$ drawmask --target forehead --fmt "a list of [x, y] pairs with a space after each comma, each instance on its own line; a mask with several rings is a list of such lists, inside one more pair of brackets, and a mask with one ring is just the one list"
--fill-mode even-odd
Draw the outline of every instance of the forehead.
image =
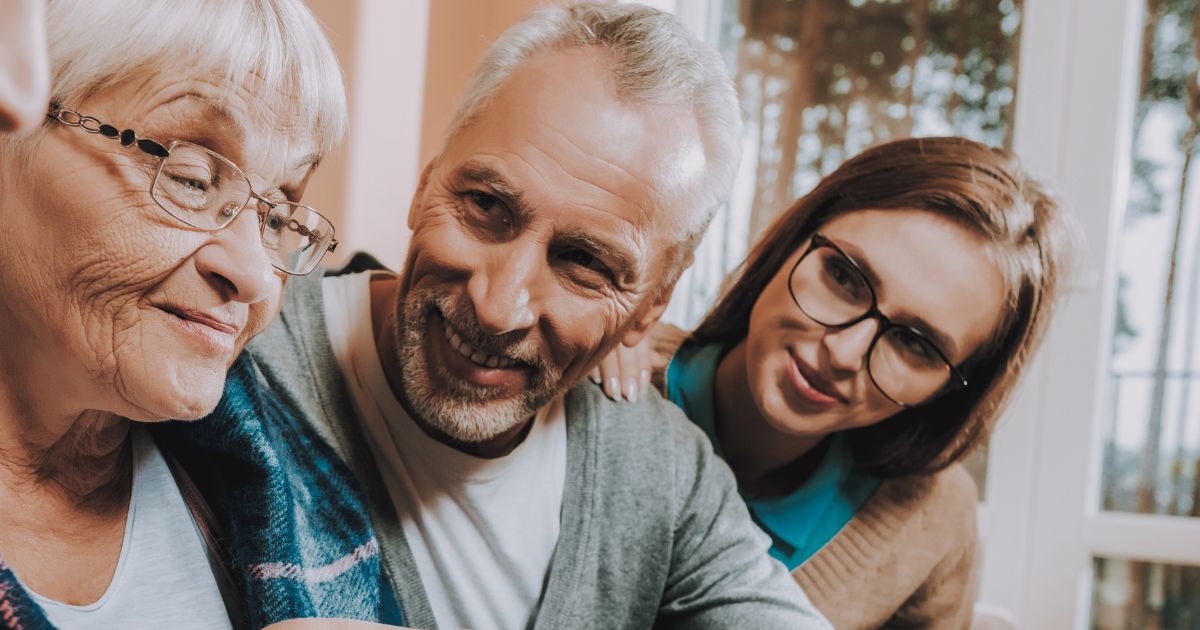
[[196, 77], [178, 69], [116, 84], [79, 107], [100, 107], [103, 114], [112, 118], [111, 123], [120, 127], [132, 127], [142, 135], [158, 134], [157, 139], [166, 142], [177, 139], [208, 138], [241, 145], [238, 150], [316, 154], [317, 138], [312, 122], [299, 114], [298, 99], [282, 92], [262, 93], [254, 76], [239, 83], [231, 83], [215, 77]]
[[954, 361], [962, 361], [988, 339], [999, 322], [1005, 303], [1006, 285], [988, 242], [983, 236], [943, 216], [920, 210], [862, 210], [835, 217], [820, 230], [872, 272], [875, 278], [880, 310], [899, 323], [911, 324], [913, 319], [920, 319], [945, 333], [956, 346]]
[[522, 63], [494, 94], [481, 113], [449, 143], [442, 156], [448, 168], [472, 160], [488, 161], [538, 209], [561, 211], [581, 210], [606, 213], [639, 229], [682, 211], [684, 199], [700, 186], [706, 164], [698, 124], [687, 106], [628, 104], [615, 96], [607, 54], [595, 48], [575, 48], [538, 54]]

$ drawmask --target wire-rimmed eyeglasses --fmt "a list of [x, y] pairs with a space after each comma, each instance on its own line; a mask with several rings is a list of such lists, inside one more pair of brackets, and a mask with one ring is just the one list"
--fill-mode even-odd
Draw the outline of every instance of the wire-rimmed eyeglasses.
[[187, 225], [204, 231], [217, 231], [231, 224], [252, 201], [256, 202], [262, 241], [274, 267], [290, 275], [306, 275], [314, 269], [326, 253], [334, 251], [337, 246], [332, 223], [313, 208], [293, 202], [268, 200], [252, 189], [249, 179], [232, 161], [205, 147], [185, 141], [174, 141], [167, 145], [153, 139], [140, 137], [131, 129], [122, 130], [91, 117], [52, 104], [47, 117], [63, 124], [118, 141], [123, 147], [136, 149], [160, 161], [150, 187], [151, 198], [168, 214]]

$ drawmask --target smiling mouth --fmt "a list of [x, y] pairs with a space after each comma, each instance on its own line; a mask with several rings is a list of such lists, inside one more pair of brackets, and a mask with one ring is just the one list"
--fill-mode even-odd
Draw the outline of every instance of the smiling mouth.
[[793, 353], [788, 352], [797, 372], [807, 386], [820, 398], [815, 402], [848, 404], [848, 399], [814, 369]]
[[475, 348], [464, 341], [444, 317], [439, 314], [442, 324], [444, 334], [449, 344], [450, 348], [471, 362], [481, 367], [496, 369], [508, 369], [521, 365], [517, 360], [490, 354]]
[[157, 308], [179, 319], [189, 322], [195, 323], [212, 329], [217, 332], [235, 336], [239, 334], [240, 330], [240, 326], [234, 324], [209, 315], [205, 313], [184, 308], [166, 305], [162, 305]]

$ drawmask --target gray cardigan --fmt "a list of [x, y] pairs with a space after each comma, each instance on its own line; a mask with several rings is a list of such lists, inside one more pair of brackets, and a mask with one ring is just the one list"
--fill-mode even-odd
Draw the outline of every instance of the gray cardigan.
[[[767, 555], [769, 540], [753, 524], [727, 467], [715, 456], [707, 439], [677, 408], [654, 393], [635, 403], [613, 403], [589, 380], [568, 392], [566, 403], [568, 452], [559, 540], [552, 557], [547, 580], [532, 629], [567, 628], [779, 628], [830, 629], [785, 569]], [[436, 625], [402, 528], [365, 439], [328, 340], [320, 276], [290, 280], [281, 317], [247, 348], [264, 380], [343, 456], [365, 486], [385, 566], [410, 626], [433, 629]]]

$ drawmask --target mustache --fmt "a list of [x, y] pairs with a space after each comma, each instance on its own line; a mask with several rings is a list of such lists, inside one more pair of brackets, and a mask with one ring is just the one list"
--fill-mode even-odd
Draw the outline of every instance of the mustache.
[[507, 358], [525, 366], [532, 367], [540, 371], [546, 371], [552, 363], [545, 357], [539, 344], [531, 338], [527, 331], [517, 331], [496, 335], [484, 332], [472, 307], [464, 302], [458, 302], [449, 294], [422, 291], [411, 296], [410, 304], [416, 307], [424, 320], [442, 319], [466, 343], [476, 349], [495, 356]]

